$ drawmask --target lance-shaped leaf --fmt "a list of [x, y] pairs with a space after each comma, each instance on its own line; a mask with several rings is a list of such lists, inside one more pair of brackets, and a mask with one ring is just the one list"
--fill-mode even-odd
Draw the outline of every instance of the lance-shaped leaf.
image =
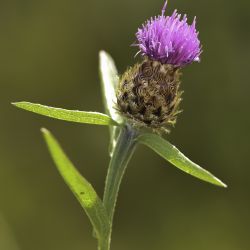
[[143, 134], [138, 137], [138, 141], [143, 144], [144, 144], [153, 150], [165, 159], [171, 163], [178, 168], [185, 172], [202, 180], [219, 186], [226, 187], [227, 187], [226, 184], [225, 184], [209, 172], [201, 167], [190, 160], [183, 154], [174, 146], [172, 144], [165, 140], [161, 137], [155, 134], [147, 133], [149, 134]]
[[[104, 51], [100, 51], [99, 56], [99, 66], [100, 76], [102, 91], [103, 101], [105, 108], [105, 112], [109, 115], [110, 115], [112, 119], [120, 123], [122, 122], [122, 118], [119, 114], [115, 108], [116, 102], [116, 90], [118, 83], [119, 79], [117, 70], [114, 61], [110, 55], [106, 52]], [[110, 154], [111, 156], [116, 143], [116, 140], [119, 128], [117, 127], [110, 126]]]
[[101, 82], [102, 91], [104, 106], [105, 104], [105, 112], [109, 115], [110, 115], [112, 119], [116, 121], [120, 121], [121, 117], [118, 113], [115, 108], [116, 102], [116, 90], [118, 83], [119, 79], [117, 70], [114, 61], [110, 55], [106, 52], [104, 51], [100, 51], [99, 56], [99, 66]]
[[90, 112], [74, 110], [68, 110], [59, 108], [51, 107], [39, 104], [32, 103], [26, 102], [17, 102], [12, 104], [16, 106], [16, 107], [29, 111], [42, 115], [61, 120], [79, 123], [83, 123], [99, 125], [116, 125], [116, 121], [115, 123], [108, 115], [96, 112]]
[[64, 180], [75, 196], [85, 211], [91, 222], [93, 226], [96, 235], [98, 239], [99, 239], [107, 234], [109, 227], [109, 221], [104, 207], [101, 200], [98, 196], [94, 189], [91, 185], [78, 171], [66, 155], [62, 149], [59, 144], [50, 132], [46, 129], [42, 129], [43, 136], [46, 142], [51, 155], [55, 163], [57, 168]]

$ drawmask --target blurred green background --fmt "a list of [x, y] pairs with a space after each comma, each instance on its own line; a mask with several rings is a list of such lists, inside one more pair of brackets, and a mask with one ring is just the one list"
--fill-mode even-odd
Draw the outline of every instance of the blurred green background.
[[[0, 250], [89, 250], [96, 249], [96, 243], [91, 234], [91, 227], [85, 214], [56, 171], [39, 131], [42, 126], [50, 129], [59, 140], [69, 156], [86, 178], [92, 182], [98, 193], [102, 195], [108, 160], [108, 131], [106, 127], [72, 124], [43, 117], [13, 108], [9, 102], [23, 100], [72, 109], [103, 111], [98, 74], [98, 51], [104, 49], [114, 57], [120, 73], [139, 59], [133, 58], [137, 50], [129, 46], [135, 41], [134, 34], [138, 26], [151, 16], [159, 14], [164, 0], [147, 1], [139, 0], [115, 1], [87, 0], [83, 1], [49, 0], [38, 1], [26, 0], [7, 0], [0, 2], [0, 76], [1, 80], [0, 101], [1, 116], [0, 133]], [[250, 170], [249, 166], [250, 126], [249, 110], [250, 100], [249, 68], [250, 46], [250, 2], [246, 0], [236, 1], [217, 0], [207, 1], [189, 0], [173, 0], [169, 2], [168, 15], [176, 8], [182, 13], [188, 13], [190, 21], [196, 15], [204, 52], [201, 63], [192, 65], [184, 70], [182, 87], [185, 91], [182, 106], [184, 112], [179, 117], [176, 127], [169, 136], [169, 140], [193, 160], [214, 173], [229, 185], [228, 189], [219, 188], [200, 181], [177, 170], [146, 147], [140, 146], [130, 164], [122, 185], [116, 211], [112, 248], [116, 250], [212, 250], [250, 250]]]

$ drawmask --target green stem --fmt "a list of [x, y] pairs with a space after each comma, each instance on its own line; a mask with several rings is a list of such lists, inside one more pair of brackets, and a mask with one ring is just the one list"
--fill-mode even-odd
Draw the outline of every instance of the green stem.
[[138, 135], [137, 131], [129, 125], [125, 125], [127, 126], [122, 127], [120, 132], [114, 152], [110, 162], [106, 179], [104, 194], [103, 202], [110, 220], [110, 228], [107, 241], [109, 246], [106, 248], [102, 248], [101, 250], [110, 250], [110, 245], [113, 219], [115, 208], [117, 198], [121, 181], [126, 169], [126, 167], [131, 158], [136, 146], [136, 140], [135, 140]]
[[110, 246], [110, 241], [109, 237], [103, 237], [102, 239], [98, 240], [98, 250], [109, 250]]

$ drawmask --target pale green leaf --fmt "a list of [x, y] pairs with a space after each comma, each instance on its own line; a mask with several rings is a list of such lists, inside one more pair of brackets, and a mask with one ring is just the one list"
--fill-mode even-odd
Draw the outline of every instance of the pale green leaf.
[[85, 211], [91, 222], [95, 231], [97, 238], [101, 238], [105, 235], [109, 228], [109, 221], [104, 207], [101, 200], [98, 196], [94, 189], [91, 185], [78, 171], [66, 155], [62, 149], [59, 144], [50, 132], [45, 129], [41, 129], [51, 155], [55, 163], [57, 168], [64, 180], [75, 196]]
[[79, 123], [83, 123], [99, 125], [116, 125], [116, 124], [108, 115], [96, 112], [90, 112], [74, 110], [68, 110], [59, 108], [51, 107], [39, 104], [32, 103], [26, 102], [17, 102], [12, 104], [16, 106], [16, 107], [29, 111], [42, 115], [61, 120]]
[[116, 102], [116, 87], [117, 89], [119, 79], [117, 70], [114, 61], [110, 55], [106, 52], [104, 51], [100, 51], [99, 56], [99, 66], [101, 82], [102, 91], [103, 97], [103, 101], [105, 106], [105, 110], [108, 115], [110, 115], [113, 120], [117, 121], [121, 121], [121, 117], [120, 116], [115, 108]]
[[171, 163], [178, 168], [185, 172], [202, 180], [219, 186], [226, 187], [227, 187], [226, 184], [225, 184], [209, 172], [201, 167], [190, 160], [183, 154], [174, 146], [167, 141], [165, 140], [161, 137], [155, 134], [151, 134], [147, 133], [149, 134], [143, 134], [138, 137], [138, 141], [143, 144], [144, 144], [153, 150], [165, 159]]
[[[119, 114], [115, 108], [116, 102], [116, 90], [118, 85], [119, 79], [117, 70], [114, 61], [110, 55], [106, 52], [104, 51], [100, 51], [99, 56], [99, 66], [100, 76], [102, 91], [103, 100], [105, 108], [105, 112], [109, 115], [111, 116], [111, 118], [119, 123], [122, 123], [122, 118]], [[110, 155], [112, 156], [113, 151], [116, 144], [116, 141], [119, 128], [118, 127], [110, 126]]]

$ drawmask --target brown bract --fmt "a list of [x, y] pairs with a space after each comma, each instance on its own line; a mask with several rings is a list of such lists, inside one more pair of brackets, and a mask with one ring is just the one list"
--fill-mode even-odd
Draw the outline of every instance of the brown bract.
[[146, 58], [141, 64], [137, 64], [126, 71], [121, 78], [117, 91], [117, 99], [118, 109], [122, 115], [129, 119], [135, 126], [141, 126], [151, 128], [157, 131], [168, 131], [169, 125], [175, 124], [176, 120], [176, 116], [179, 112], [179, 104], [181, 100], [181, 96], [182, 92], [179, 90], [180, 82], [180, 69], [168, 64], [162, 64], [161, 62], [152, 60]]

